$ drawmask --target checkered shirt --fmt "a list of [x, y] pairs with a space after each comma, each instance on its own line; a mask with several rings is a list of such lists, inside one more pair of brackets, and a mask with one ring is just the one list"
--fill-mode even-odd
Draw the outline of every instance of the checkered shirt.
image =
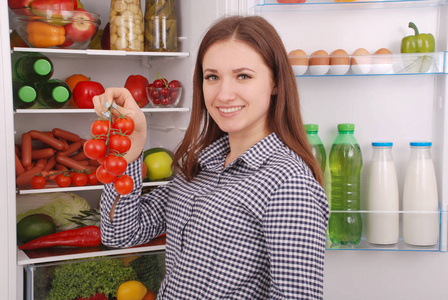
[[108, 214], [117, 195], [112, 183], [105, 186], [101, 201], [101, 223], [102, 243], [112, 247], [127, 247], [144, 243], [166, 231], [166, 276], [161, 285], [157, 299], [181, 300], [186, 299], [243, 299], [247, 300], [286, 299], [323, 299], [323, 280], [326, 228], [329, 213], [327, 200], [323, 189], [314, 179], [308, 166], [273, 133], [253, 146], [228, 166], [224, 167], [225, 157], [230, 150], [228, 136], [220, 138], [202, 152], [199, 159], [202, 171], [193, 181], [188, 182], [181, 172], [169, 183], [141, 196], [142, 181], [141, 176], [142, 158], [130, 164], [126, 172], [135, 180], [135, 189], [131, 194], [121, 197], [117, 204], [112, 224]]

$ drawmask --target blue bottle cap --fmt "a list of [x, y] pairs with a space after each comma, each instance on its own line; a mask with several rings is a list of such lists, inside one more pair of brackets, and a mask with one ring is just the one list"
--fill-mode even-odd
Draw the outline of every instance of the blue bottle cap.
[[432, 146], [432, 142], [410, 142], [410, 146], [415, 147], [428, 147]]
[[375, 147], [391, 147], [393, 146], [393, 142], [372, 142], [372, 146]]

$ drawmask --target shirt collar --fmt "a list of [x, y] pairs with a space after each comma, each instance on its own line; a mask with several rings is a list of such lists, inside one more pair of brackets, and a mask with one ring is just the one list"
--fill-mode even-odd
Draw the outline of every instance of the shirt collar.
[[[264, 164], [266, 160], [274, 154], [280, 147], [285, 146], [276, 133], [272, 133], [251, 147], [234, 161], [233, 164], [239, 161], [244, 161], [250, 169], [259, 169]], [[224, 165], [225, 159], [230, 150], [228, 135], [224, 135], [202, 151], [199, 157], [199, 163], [202, 169], [218, 170], [222, 170]]]

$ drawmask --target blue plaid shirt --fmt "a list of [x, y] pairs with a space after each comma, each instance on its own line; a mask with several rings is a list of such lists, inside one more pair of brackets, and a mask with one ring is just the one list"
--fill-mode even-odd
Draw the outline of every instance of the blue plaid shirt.
[[127, 172], [135, 180], [135, 189], [131, 194], [121, 197], [117, 204], [112, 224], [108, 214], [117, 195], [112, 184], [106, 185], [101, 202], [101, 230], [103, 243], [113, 247], [127, 247], [147, 242], [154, 237], [166, 232], [166, 275], [156, 299], [246, 299], [322, 299], [326, 228], [329, 212], [326, 196], [323, 189], [314, 179], [308, 166], [273, 133], [249, 149], [236, 160], [224, 168], [225, 157], [230, 150], [227, 136], [216, 141], [201, 153], [199, 160], [202, 170], [193, 182], [188, 182], [180, 172], [169, 184], [159, 187], [152, 192], [141, 196], [141, 158], [128, 166]]

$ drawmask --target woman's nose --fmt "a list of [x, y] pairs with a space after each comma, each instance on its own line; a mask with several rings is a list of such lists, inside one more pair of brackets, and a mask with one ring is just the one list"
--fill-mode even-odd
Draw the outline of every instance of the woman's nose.
[[223, 101], [231, 101], [237, 98], [236, 97], [235, 87], [231, 81], [232, 80], [228, 80], [224, 79], [225, 80], [222, 80], [219, 86], [218, 94], [217, 95], [218, 100]]

